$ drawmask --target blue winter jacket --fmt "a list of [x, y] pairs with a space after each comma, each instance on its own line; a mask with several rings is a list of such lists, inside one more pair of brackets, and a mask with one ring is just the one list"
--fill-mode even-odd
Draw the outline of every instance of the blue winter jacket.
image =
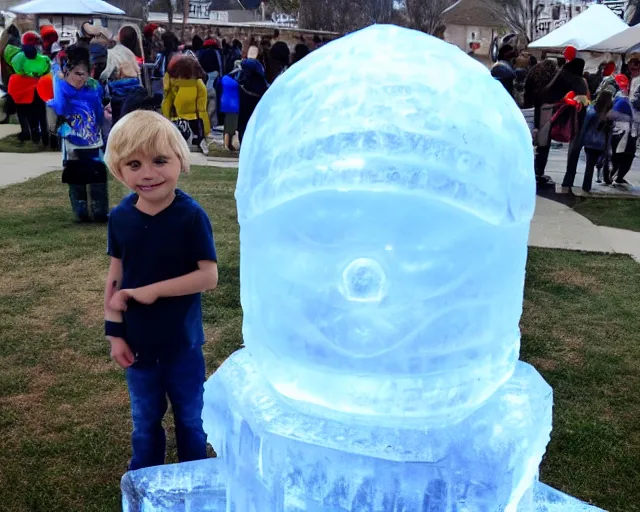
[[128, 99], [139, 95], [140, 91], [146, 95], [146, 91], [142, 86], [138, 78], [126, 78], [108, 82], [108, 88], [110, 93], [112, 112], [112, 123], [115, 124], [123, 116], [122, 111], [123, 105]]
[[606, 139], [604, 130], [606, 121], [601, 121], [598, 117], [595, 107], [589, 105], [583, 127], [582, 135], [583, 139], [583, 145], [585, 148], [604, 151], [606, 146]]
[[238, 82], [230, 75], [225, 75], [221, 81], [222, 91], [220, 112], [224, 113], [237, 114], [240, 110], [240, 88]]
[[82, 89], [76, 89], [63, 79], [54, 74], [54, 98], [47, 103], [55, 112], [59, 116], [64, 117], [69, 129], [65, 130], [64, 135], [72, 144], [80, 146], [95, 146], [100, 145], [102, 140], [101, 133], [102, 120], [104, 115], [102, 102], [103, 94], [103, 89], [97, 81], [90, 79]]

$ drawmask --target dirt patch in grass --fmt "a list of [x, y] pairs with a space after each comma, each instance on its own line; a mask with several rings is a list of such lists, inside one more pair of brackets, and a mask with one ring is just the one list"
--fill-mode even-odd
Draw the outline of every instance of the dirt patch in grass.
[[46, 425], [49, 421], [44, 408], [46, 390], [57, 381], [57, 376], [38, 366], [33, 368], [20, 368], [20, 372], [27, 380], [28, 384], [25, 392], [0, 398], [0, 408], [12, 409], [20, 418], [20, 424], [24, 431], [9, 430], [3, 433], [3, 441], [7, 446], [20, 441], [26, 432], [37, 438], [43, 438], [51, 435]]
[[580, 287], [594, 291], [598, 291], [598, 280], [595, 276], [585, 273], [578, 269], [569, 269], [563, 268], [561, 269], [555, 269], [549, 274], [549, 279], [560, 284]]

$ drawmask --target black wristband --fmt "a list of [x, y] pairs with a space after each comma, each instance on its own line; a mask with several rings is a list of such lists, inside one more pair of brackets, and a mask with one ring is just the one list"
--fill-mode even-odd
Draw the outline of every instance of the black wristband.
[[121, 323], [109, 321], [105, 321], [105, 336], [109, 337], [124, 338], [125, 336], [125, 328], [124, 323]]

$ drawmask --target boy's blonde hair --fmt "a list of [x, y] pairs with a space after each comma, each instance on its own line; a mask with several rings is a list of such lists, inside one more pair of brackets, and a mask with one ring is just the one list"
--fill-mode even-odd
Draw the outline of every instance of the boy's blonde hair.
[[182, 172], [188, 172], [190, 167], [190, 150], [187, 143], [177, 128], [167, 119], [155, 112], [142, 110], [131, 112], [118, 121], [109, 134], [108, 142], [105, 155], [105, 162], [113, 176], [120, 181], [122, 181], [121, 167], [126, 159], [138, 151], [150, 156], [167, 155], [167, 151], [172, 151], [179, 157]]

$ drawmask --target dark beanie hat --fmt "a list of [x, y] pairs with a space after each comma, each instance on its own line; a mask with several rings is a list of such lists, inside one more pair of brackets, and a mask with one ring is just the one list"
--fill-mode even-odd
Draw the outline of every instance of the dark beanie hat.
[[108, 53], [106, 46], [98, 42], [93, 42], [89, 44], [90, 62], [92, 66], [97, 62], [107, 59]]
[[28, 59], [32, 60], [36, 58], [38, 52], [37, 51], [36, 47], [31, 45], [22, 45], [22, 50], [24, 54], [27, 58]]

